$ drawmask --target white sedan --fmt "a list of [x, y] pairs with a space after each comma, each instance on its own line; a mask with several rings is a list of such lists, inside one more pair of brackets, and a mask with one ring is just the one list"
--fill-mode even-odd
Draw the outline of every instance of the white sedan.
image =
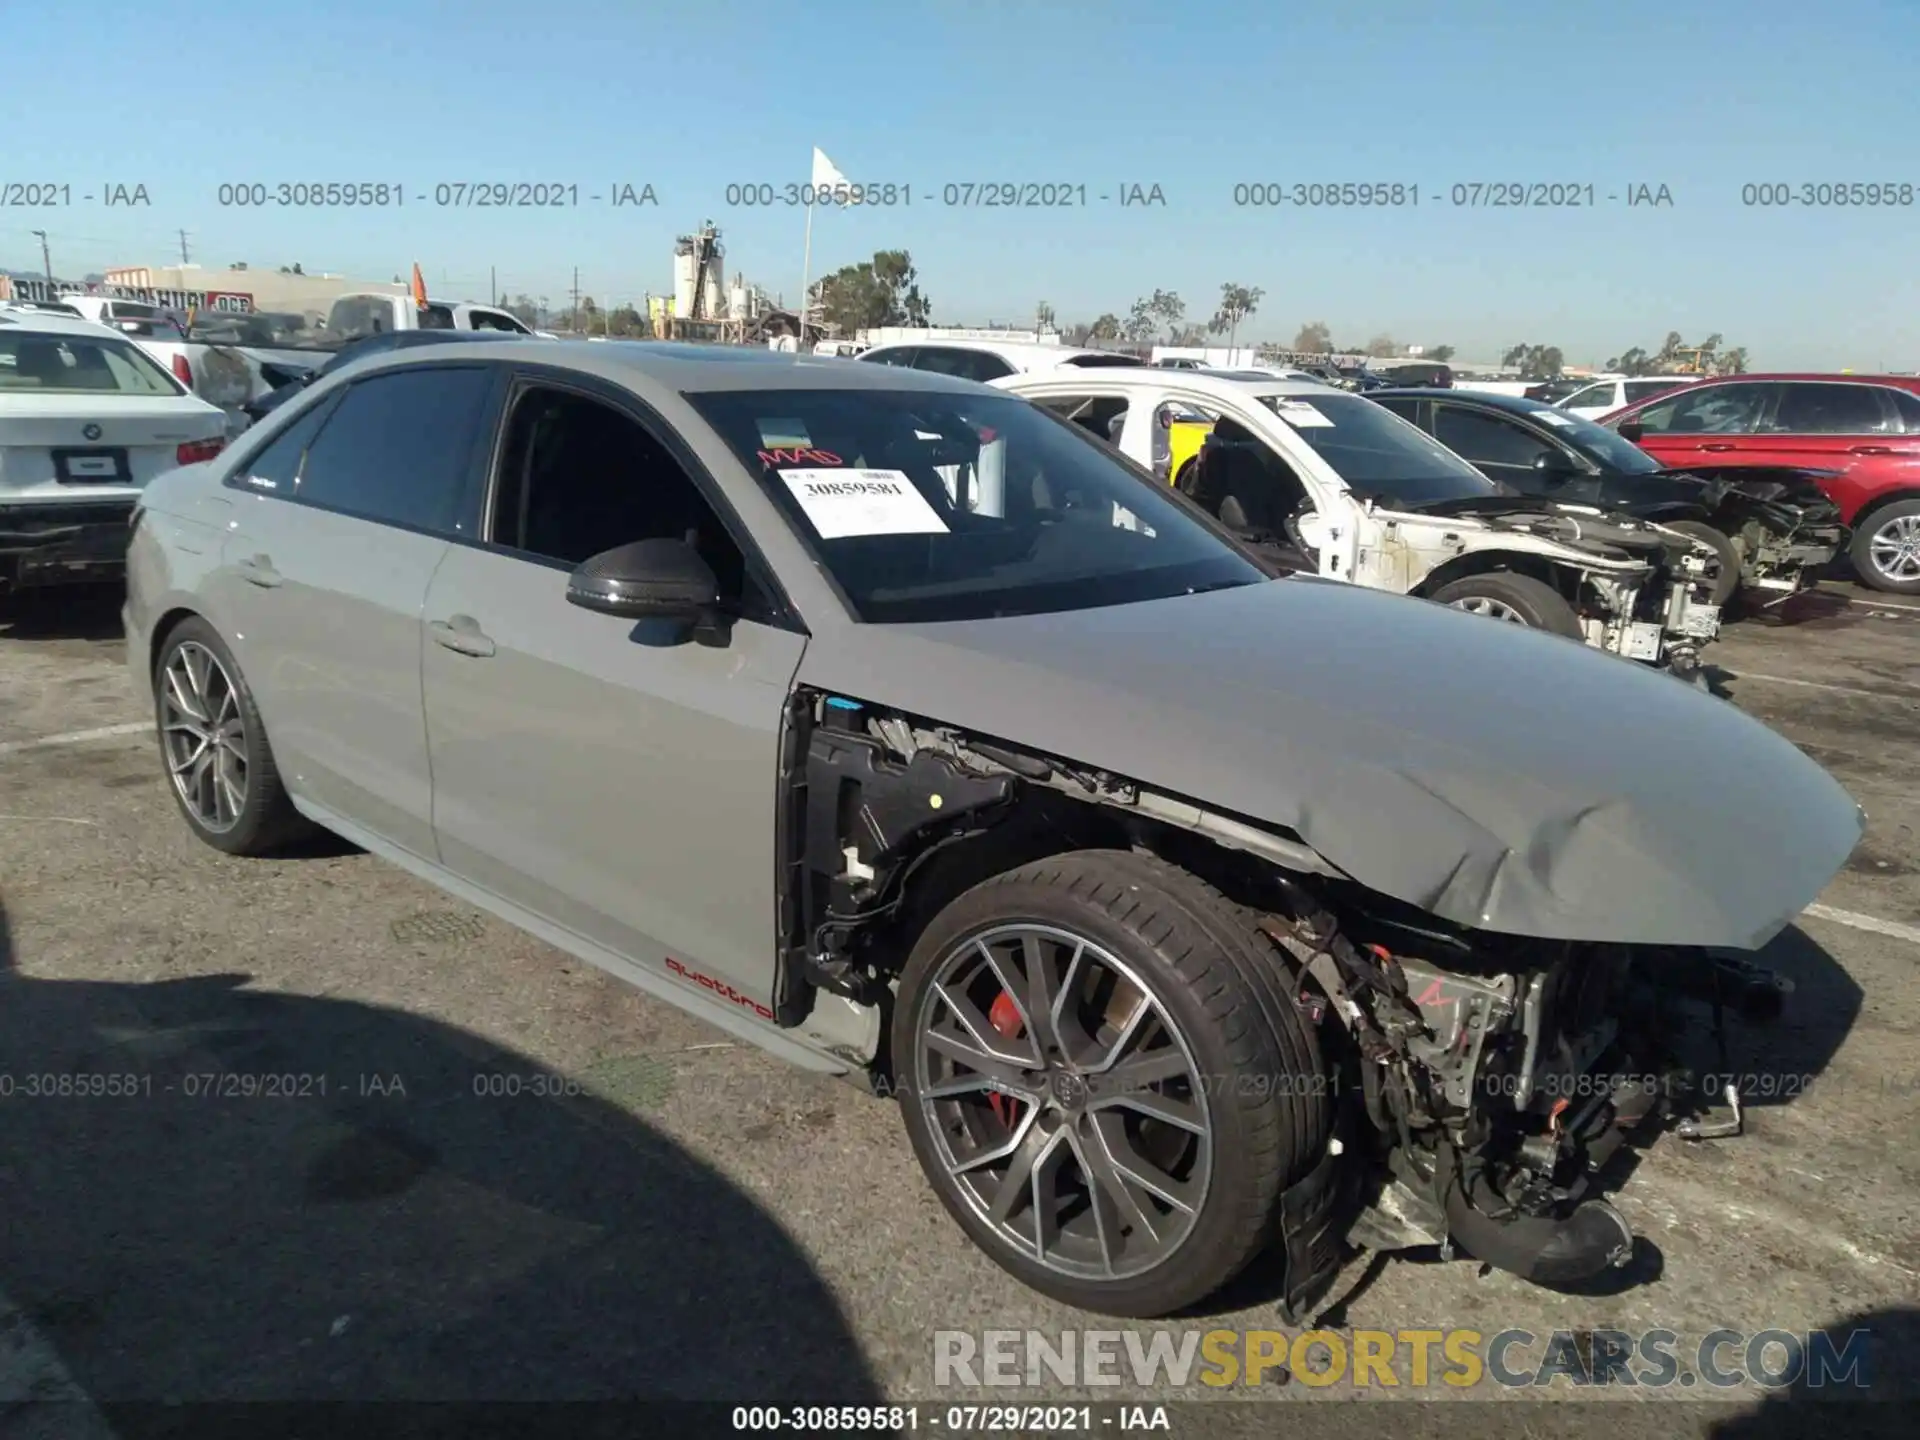
[[213, 458], [223, 448], [227, 422], [222, 410], [197, 398], [129, 340], [98, 324], [42, 313], [0, 312], [0, 591], [66, 580], [110, 579], [123, 572], [129, 520], [143, 486], [165, 471]]

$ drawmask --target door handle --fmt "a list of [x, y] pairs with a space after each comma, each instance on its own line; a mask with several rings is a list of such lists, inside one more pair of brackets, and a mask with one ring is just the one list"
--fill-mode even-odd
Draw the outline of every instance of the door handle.
[[263, 554], [242, 558], [237, 563], [237, 567], [244, 579], [250, 583], [263, 588], [273, 588], [282, 584], [282, 578], [274, 568], [270, 558]]
[[1698, 448], [1705, 452], [1717, 453], [1733, 451], [1736, 447], [1729, 443], [1703, 443]]
[[1884, 455], [1894, 453], [1891, 446], [1869, 444], [1851, 447], [1848, 453], [1859, 455]]
[[480, 631], [477, 621], [467, 615], [454, 615], [447, 621], [431, 621], [430, 630], [434, 640], [443, 647], [460, 654], [476, 658], [488, 658], [496, 653], [495, 642]]

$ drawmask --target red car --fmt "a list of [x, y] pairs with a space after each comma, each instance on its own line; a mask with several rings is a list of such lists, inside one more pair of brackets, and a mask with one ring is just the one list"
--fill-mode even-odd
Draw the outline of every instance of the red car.
[[1816, 477], [1853, 531], [1849, 552], [1859, 579], [1879, 591], [1920, 595], [1920, 377], [1817, 374], [1753, 374], [1707, 380], [1615, 411], [1600, 421], [1671, 467], [1741, 464], [1800, 467], [1828, 473]]

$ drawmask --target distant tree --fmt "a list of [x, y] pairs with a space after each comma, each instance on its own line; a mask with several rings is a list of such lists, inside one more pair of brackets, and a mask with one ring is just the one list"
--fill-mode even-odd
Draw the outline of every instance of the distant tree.
[[1368, 342], [1365, 353], [1370, 357], [1387, 358], [1397, 354], [1397, 347], [1390, 335], [1380, 334]]
[[1109, 312], [1100, 315], [1089, 328], [1090, 338], [1094, 340], [1109, 343], [1116, 341], [1121, 337], [1123, 326], [1118, 317]]
[[1171, 344], [1183, 326], [1186, 306], [1177, 293], [1156, 288], [1152, 295], [1136, 303], [1133, 314], [1137, 316], [1144, 315], [1150, 322], [1146, 331], [1136, 338], [1143, 341], [1150, 338], [1158, 328], [1165, 326]]
[[1158, 329], [1157, 318], [1152, 309], [1152, 302], [1146, 297], [1135, 301], [1121, 327], [1121, 338], [1132, 343], [1139, 344], [1148, 341]]
[[1043, 300], [1038, 303], [1036, 310], [1036, 329], [1042, 332], [1057, 330], [1056, 314], [1051, 304]]
[[921, 292], [909, 251], [877, 251], [868, 263], [847, 265], [811, 285], [809, 299], [821, 322], [843, 334], [887, 326], [923, 326], [929, 322], [930, 304]]
[[1206, 327], [1208, 332], [1216, 336], [1224, 332], [1228, 335], [1229, 349], [1236, 345], [1238, 325], [1255, 311], [1264, 295], [1264, 291], [1257, 287], [1247, 287], [1231, 282], [1222, 284], [1220, 302], [1215, 314]]
[[1455, 354], [1455, 348], [1450, 345], [1444, 344], [1430, 348], [1427, 353], [1434, 362], [1443, 364], [1450, 360]]
[[1303, 325], [1297, 333], [1291, 348], [1296, 352], [1308, 354], [1330, 354], [1334, 348], [1330, 328], [1324, 321], [1311, 321]]
[[504, 308], [522, 322], [530, 327], [537, 327], [539, 319], [537, 308], [530, 297], [523, 293], [515, 295]]

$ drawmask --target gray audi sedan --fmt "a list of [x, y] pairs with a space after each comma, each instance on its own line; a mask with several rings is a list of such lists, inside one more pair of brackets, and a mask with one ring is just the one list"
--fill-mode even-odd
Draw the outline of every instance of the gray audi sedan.
[[933, 373], [713, 347], [492, 342], [388, 354], [330, 374], [212, 461], [155, 480], [133, 521], [126, 626], [134, 681], [153, 702], [161, 757], [186, 824], [221, 851], [256, 856], [316, 824], [802, 1068], [845, 1075], [899, 1100], [912, 1148], [957, 1224], [1000, 1265], [1046, 1294], [1103, 1313], [1157, 1317], [1200, 1301], [1272, 1246], [1286, 1315], [1308, 1320], [1347, 1255], [1443, 1243], [1548, 1286], [1584, 1282], [1627, 1257], [1633, 1230], [1595, 1178], [1622, 1144], [1737, 1130], [1738, 1095], [1702, 1095], [1692, 1063], [1711, 1014], [1777, 1011], [1786, 988], [1747, 958], [1818, 895], [1862, 834], [1859, 807], [1799, 750], [1729, 705], [1566, 639], [1339, 582], [1272, 574], [1180, 495], [1071, 422], [1015, 397]]

